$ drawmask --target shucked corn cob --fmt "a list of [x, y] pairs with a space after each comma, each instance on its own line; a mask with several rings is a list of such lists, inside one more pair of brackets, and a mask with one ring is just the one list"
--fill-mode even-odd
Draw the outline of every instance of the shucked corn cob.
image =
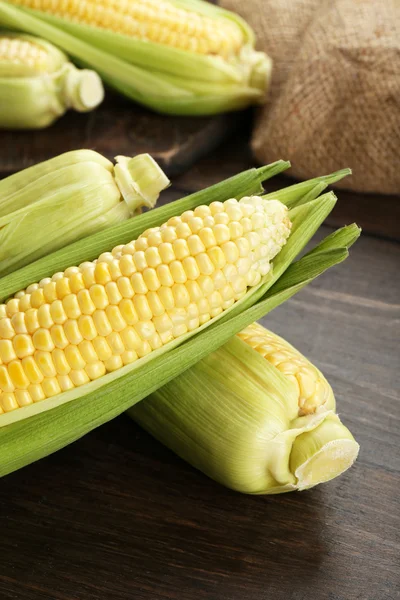
[[124, 220], [138, 213], [143, 206], [153, 208], [161, 190], [169, 185], [169, 180], [157, 164], [147, 153], [131, 158], [117, 156], [115, 166], [100, 154], [89, 149], [69, 152], [24, 170], [0, 181], [0, 275], [16, 269], [71, 242]]
[[334, 478], [351, 466], [357, 456], [359, 447], [351, 434], [335, 413], [335, 400], [331, 387], [320, 371], [286, 341], [254, 323], [218, 350], [129, 410], [130, 416], [157, 438], [193, 465], [227, 486], [246, 493], [279, 493], [298, 489], [303, 490]]
[[254, 34], [247, 24], [238, 16], [201, 0], [133, 0], [122, 2], [111, 0], [11, 0], [12, 7], [0, 1], [0, 19], [9, 27], [37, 33], [56, 43], [70, 54], [96, 69], [107, 83], [134, 99], [162, 112], [194, 114], [205, 114], [237, 109], [253, 103], [262, 101], [270, 78], [271, 61], [265, 54], [254, 50]]
[[93, 109], [103, 100], [104, 92], [100, 78], [94, 71], [77, 69], [62, 52], [48, 42], [33, 36], [0, 32], [0, 128], [18, 129], [25, 128], [44, 128], [71, 108], [80, 112], [85, 112]]
[[[191, 330], [134, 362], [85, 384], [48, 398], [0, 415], [0, 476], [10, 473], [63, 447], [126, 410], [227, 342], [245, 327], [288, 299], [317, 276], [347, 258], [349, 246], [357, 239], [360, 230], [355, 226], [349, 226], [332, 234], [309, 253], [296, 262], [292, 262], [335, 205], [335, 196], [331, 192], [318, 197], [327, 185], [340, 179], [350, 171], [343, 171], [298, 184], [274, 193], [273, 198], [281, 201], [289, 208], [288, 217], [292, 227], [286, 244], [273, 261], [273, 267], [257, 286], [251, 288], [229, 308], [197, 329]], [[118, 224], [45, 257], [28, 266], [0, 279], [0, 301], [5, 301], [34, 281], [39, 281], [53, 272], [66, 270], [70, 265], [89, 261], [117, 244], [128, 244], [146, 230], [160, 226], [175, 215], [196, 209], [199, 205], [223, 202], [228, 198], [262, 194], [262, 182], [287, 168], [289, 164], [281, 160], [271, 165], [247, 171], [176, 202], [171, 203]], [[43, 308], [29, 310], [31, 315]], [[271, 199], [267, 195], [262, 202]]]
[[83, 263], [30, 286], [0, 307], [0, 411], [7, 412], [19, 409], [86, 384], [135, 361], [190, 331], [194, 331], [229, 308], [269, 272], [272, 260], [286, 243], [290, 230], [287, 208], [278, 201], [269, 201], [253, 196], [200, 206], [145, 232], [135, 241], [102, 254], [97, 261]]

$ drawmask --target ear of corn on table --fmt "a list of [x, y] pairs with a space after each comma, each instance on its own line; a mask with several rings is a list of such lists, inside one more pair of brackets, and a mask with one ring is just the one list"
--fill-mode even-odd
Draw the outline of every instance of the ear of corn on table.
[[33, 36], [0, 31], [0, 128], [19, 129], [34, 129], [47, 127], [70, 108], [80, 112], [90, 111], [101, 103], [104, 96], [104, 92], [101, 80], [97, 73], [91, 70], [76, 68], [63, 53], [50, 43]]
[[271, 494], [307, 489], [337, 476], [352, 465], [357, 456], [359, 448], [352, 435], [335, 413], [335, 400], [331, 387], [319, 370], [287, 342], [258, 324], [252, 324], [218, 350], [129, 410], [129, 415], [154, 436], [190, 463], [224, 485], [244, 493]]
[[97, 1], [91, 0], [66, 2], [59, 0], [14, 0], [10, 2], [0, 2], [0, 26], [36, 34], [56, 44], [77, 60], [97, 71], [105, 82], [127, 96], [160, 112], [199, 115], [234, 110], [263, 101], [271, 73], [271, 60], [264, 53], [255, 51], [254, 34], [248, 25], [237, 15], [201, 0], [134, 0], [129, 2]]
[[259, 197], [261, 181], [287, 167], [287, 163], [279, 161], [271, 166], [252, 170], [184, 199], [136, 217], [76, 243], [0, 280], [1, 317], [0, 322], [1, 370], [0, 473], [5, 474], [53, 452], [127, 409], [225, 343], [234, 335], [298, 291], [320, 273], [347, 257], [348, 235], [323, 243], [310, 255], [290, 265], [336, 203], [332, 192], [316, 198], [328, 183], [341, 178], [347, 170], [275, 193], [275, 199]]
[[66, 153], [22, 171], [0, 181], [0, 275], [4, 275], [78, 239], [85, 237], [139, 213], [142, 207], [153, 208], [161, 190], [169, 185], [169, 180], [157, 164], [147, 153], [131, 158], [117, 156], [115, 165], [93, 150], [78, 150]]

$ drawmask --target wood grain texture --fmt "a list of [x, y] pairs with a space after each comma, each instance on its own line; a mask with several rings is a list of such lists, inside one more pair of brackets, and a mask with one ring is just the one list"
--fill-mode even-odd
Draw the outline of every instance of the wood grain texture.
[[[298, 347], [324, 371], [335, 389], [340, 414], [362, 447], [357, 465], [336, 480], [310, 491], [273, 497], [244, 496], [221, 487], [174, 456], [124, 416], [117, 419], [56, 454], [0, 480], [0, 596], [1, 600], [292, 600], [397, 600], [400, 596], [400, 514], [399, 507], [400, 467], [399, 433], [400, 423], [399, 395], [400, 383], [399, 357], [400, 290], [398, 274], [400, 246], [394, 242], [364, 235], [354, 247], [348, 260], [325, 275], [265, 319], [263, 323]], [[328, 234], [331, 228], [324, 226], [318, 237]]]
[[217, 146], [228, 134], [236, 129], [236, 118], [233, 114], [198, 118], [165, 116], [154, 113], [108, 91], [106, 101], [95, 111], [85, 114], [70, 111], [49, 128], [38, 131], [0, 131], [0, 178], [52, 157], [56, 154], [79, 148], [92, 148], [111, 159], [116, 155], [133, 155], [144, 152], [149, 152], [171, 176], [180, 173]]

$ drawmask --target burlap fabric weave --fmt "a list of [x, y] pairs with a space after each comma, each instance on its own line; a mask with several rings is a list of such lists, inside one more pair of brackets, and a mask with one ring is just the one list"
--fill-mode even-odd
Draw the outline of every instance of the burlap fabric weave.
[[363, 192], [400, 193], [400, 0], [221, 0], [221, 5], [240, 14], [256, 30], [258, 48], [268, 53], [274, 59], [274, 71], [267, 104], [259, 111], [252, 141], [253, 151], [259, 162], [267, 163], [282, 157], [292, 161], [291, 175], [301, 178], [308, 178], [348, 166], [353, 169], [353, 176], [343, 181], [342, 186]]

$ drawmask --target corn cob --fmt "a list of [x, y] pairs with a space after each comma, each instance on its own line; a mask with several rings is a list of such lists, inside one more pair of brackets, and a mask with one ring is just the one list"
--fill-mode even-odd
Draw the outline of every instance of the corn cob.
[[91, 150], [79, 150], [66, 153], [20, 172], [0, 181], [0, 275], [16, 269], [62, 246], [137, 214], [143, 206], [152, 208], [157, 200], [160, 191], [169, 185], [169, 181], [161, 169], [148, 154], [140, 155], [133, 158], [117, 157], [115, 166], [101, 155]]
[[[273, 269], [229, 308], [197, 328], [179, 336], [161, 347], [125, 366], [80, 386], [0, 415], [0, 476], [16, 470], [61, 448], [126, 410], [218, 348], [246, 326], [285, 301], [325, 270], [345, 259], [348, 254], [348, 247], [358, 238], [359, 230], [353, 226], [335, 232], [310, 253], [295, 263], [291, 263], [335, 205], [335, 196], [331, 192], [316, 199], [324, 186], [341, 178], [350, 171], [346, 170], [329, 176], [315, 179], [275, 193], [291, 208], [288, 215], [292, 225], [291, 232], [286, 244], [273, 261]], [[60, 272], [67, 269], [69, 265], [91, 260], [116, 244], [128, 244], [143, 232], [160, 226], [175, 215], [196, 209], [200, 205], [222, 202], [233, 196], [238, 199], [250, 194], [255, 195], [262, 191], [261, 182], [287, 168], [289, 163], [279, 161], [260, 169], [252, 169], [183, 199], [148, 212], [77, 242], [1, 279], [0, 284], [0, 303], [11, 296], [27, 298], [16, 292], [47, 276], [56, 270]], [[31, 314], [43, 309], [29, 309]]]
[[336, 477], [352, 465], [357, 456], [359, 448], [352, 435], [335, 413], [335, 400], [331, 387], [320, 371], [286, 341], [257, 324], [253, 324], [218, 350], [129, 410], [130, 416], [149, 432], [186, 460], [216, 480], [238, 491], [256, 494], [270, 494], [306, 489]]
[[96, 261], [70, 268], [29, 287], [0, 307], [0, 405], [2, 412], [9, 412], [80, 386], [131, 363], [190, 331], [195, 330], [230, 307], [246, 293], [247, 288], [256, 286], [269, 271], [273, 260], [288, 239], [290, 228], [286, 207], [278, 201], [265, 201], [259, 197], [245, 197], [239, 202], [234, 199], [197, 208], [145, 232], [135, 241], [102, 254]]
[[82, 112], [92, 110], [103, 100], [104, 92], [100, 78], [94, 71], [77, 69], [60, 50], [44, 40], [27, 35], [0, 32], [0, 128], [15, 129], [27, 128], [32, 129], [47, 127], [70, 108]]
[[38, 34], [56, 43], [71, 55], [98, 71], [104, 81], [129, 97], [162, 112], [181, 114], [210, 114], [227, 110], [234, 110], [263, 100], [270, 76], [271, 60], [263, 53], [254, 51], [254, 33], [241, 18], [234, 14], [200, 0], [135, 0], [128, 2], [81, 0], [13, 0], [10, 4], [0, 1], [0, 14], [6, 26]]

